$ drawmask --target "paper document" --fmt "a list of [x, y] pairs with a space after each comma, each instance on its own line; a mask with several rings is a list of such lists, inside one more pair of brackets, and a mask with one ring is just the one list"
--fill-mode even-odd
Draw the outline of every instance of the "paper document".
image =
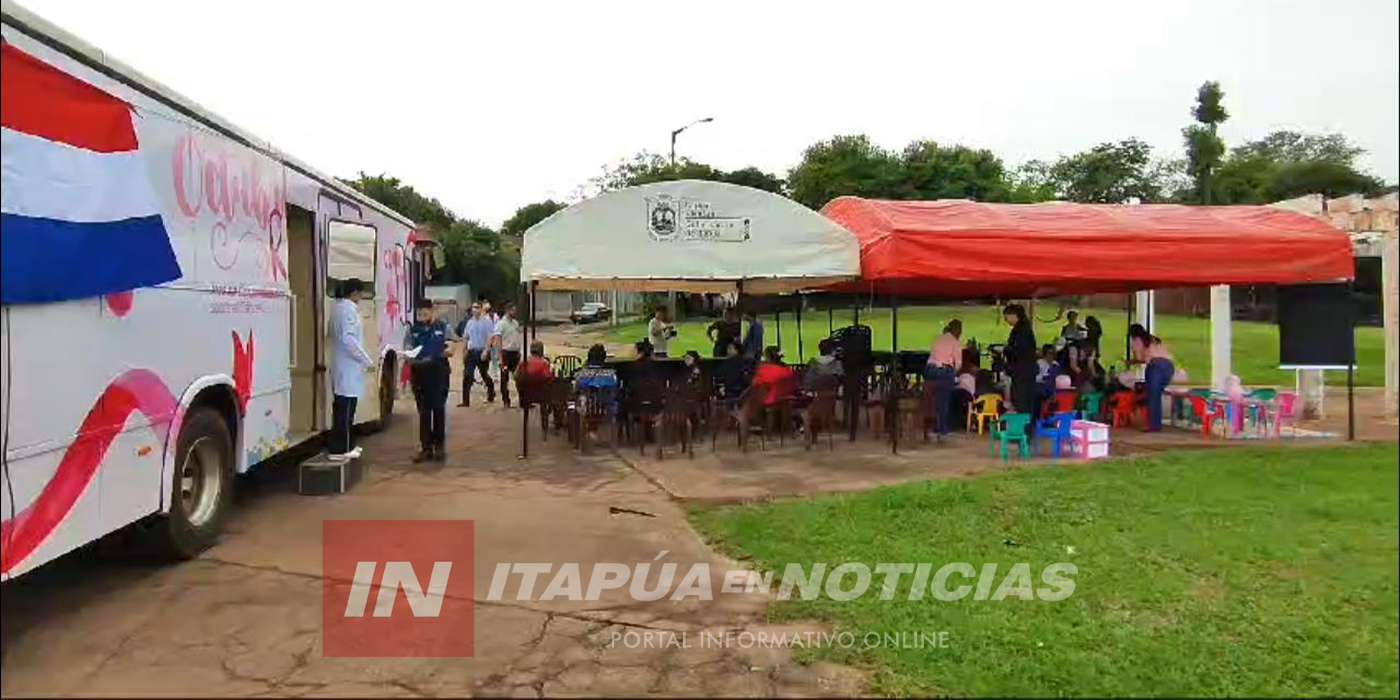
[[404, 354], [407, 357], [411, 359], [417, 358], [423, 349], [421, 345], [405, 351]]

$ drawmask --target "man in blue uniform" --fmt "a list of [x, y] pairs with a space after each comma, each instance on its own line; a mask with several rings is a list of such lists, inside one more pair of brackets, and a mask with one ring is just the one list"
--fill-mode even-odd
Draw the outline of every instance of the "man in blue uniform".
[[432, 300], [422, 299], [416, 305], [416, 319], [407, 332], [404, 343], [406, 353], [410, 353], [410, 375], [419, 415], [420, 451], [413, 461], [445, 461], [445, 412], [449, 385], [450, 367], [448, 359], [452, 354], [449, 331], [446, 323], [436, 319]]

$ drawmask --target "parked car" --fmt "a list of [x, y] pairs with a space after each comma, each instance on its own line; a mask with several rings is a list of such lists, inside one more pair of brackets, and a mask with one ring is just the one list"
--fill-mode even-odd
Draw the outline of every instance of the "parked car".
[[602, 321], [610, 318], [612, 313], [611, 309], [606, 304], [599, 302], [586, 302], [578, 309], [571, 312], [571, 320], [575, 323], [586, 323]]

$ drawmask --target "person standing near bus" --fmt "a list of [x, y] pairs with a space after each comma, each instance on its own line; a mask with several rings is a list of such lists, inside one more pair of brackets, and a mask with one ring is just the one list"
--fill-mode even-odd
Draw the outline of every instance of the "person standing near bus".
[[419, 419], [420, 453], [413, 458], [414, 462], [434, 461], [445, 462], [445, 412], [449, 386], [450, 371], [449, 358], [453, 355], [447, 323], [437, 319], [431, 299], [421, 299], [416, 305], [415, 320], [406, 333], [404, 344], [409, 354], [410, 373]]
[[496, 323], [491, 340], [498, 354], [500, 367], [499, 382], [504, 406], [508, 408], [511, 404], [509, 383], [511, 374], [515, 371], [520, 362], [523, 343], [523, 335], [520, 323], [516, 319], [516, 308], [514, 303], [507, 303], [504, 308], [504, 314]]
[[353, 424], [358, 399], [364, 389], [364, 375], [376, 364], [363, 347], [363, 330], [357, 306], [363, 295], [364, 283], [355, 277], [342, 281], [340, 298], [336, 301], [330, 317], [330, 344], [332, 348], [332, 429], [327, 452], [332, 459], [348, 459], [358, 456], [359, 452], [353, 445]]
[[463, 323], [459, 335], [465, 342], [462, 385], [462, 397], [459, 406], [470, 406], [471, 388], [478, 373], [487, 390], [487, 403], [495, 403], [495, 389], [493, 380], [489, 372], [489, 345], [495, 324], [485, 315], [481, 303], [472, 304], [470, 315]]

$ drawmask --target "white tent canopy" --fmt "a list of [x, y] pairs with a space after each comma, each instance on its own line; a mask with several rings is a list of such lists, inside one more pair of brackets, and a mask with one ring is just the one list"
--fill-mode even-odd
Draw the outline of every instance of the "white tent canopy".
[[683, 180], [644, 185], [606, 193], [566, 208], [527, 230], [524, 235], [521, 279], [537, 282], [540, 289], [615, 289], [641, 291], [731, 292], [771, 293], [793, 291], [854, 278], [859, 275], [859, 249], [857, 239], [843, 227], [790, 199], [757, 189], [711, 181]]

